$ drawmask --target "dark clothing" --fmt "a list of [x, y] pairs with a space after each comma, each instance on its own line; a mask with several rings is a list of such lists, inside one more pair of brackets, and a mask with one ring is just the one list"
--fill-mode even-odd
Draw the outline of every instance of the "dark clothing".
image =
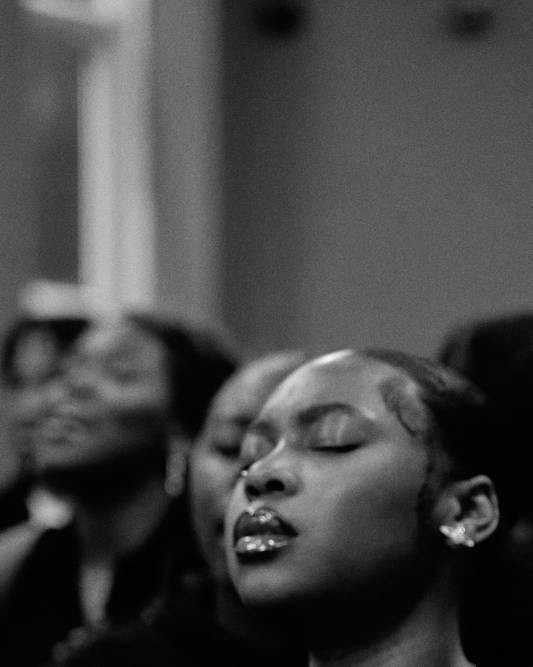
[[478, 667], [527, 667], [533, 665], [533, 643], [531, 637], [531, 626], [533, 615], [533, 571], [530, 567], [526, 569], [509, 555], [503, 545], [496, 544], [497, 549], [493, 551], [490, 545], [476, 545], [477, 559], [471, 563], [471, 570], [467, 570], [463, 587], [464, 595], [462, 605], [462, 639], [466, 656]]
[[[1, 618], [0, 635], [0, 664], [4, 667], [34, 667], [48, 661], [56, 644], [65, 640], [71, 633], [84, 624], [79, 593], [80, 571], [80, 559], [76, 528], [73, 523], [65, 528], [46, 530], [22, 563], [10, 588]], [[106, 606], [106, 622], [111, 628], [138, 619], [145, 608], [153, 603], [163, 588], [171, 562], [181, 564], [193, 557], [182, 543], [183, 533], [184, 509], [181, 501], [174, 501], [164, 520], [140, 548], [123, 556], [116, 565], [111, 591]]]
[[215, 623], [211, 605], [205, 592], [201, 595], [184, 594], [179, 602], [155, 612], [152, 619], [104, 636], [73, 653], [66, 660], [56, 663], [56, 667], [211, 667], [218, 665], [237, 667], [305, 667], [307, 663], [306, 652], [282, 644], [274, 645], [231, 635]]
[[29, 490], [29, 481], [23, 477], [19, 477], [14, 483], [0, 493], [0, 532], [18, 524], [22, 523], [28, 519], [28, 511], [26, 505], [26, 500]]

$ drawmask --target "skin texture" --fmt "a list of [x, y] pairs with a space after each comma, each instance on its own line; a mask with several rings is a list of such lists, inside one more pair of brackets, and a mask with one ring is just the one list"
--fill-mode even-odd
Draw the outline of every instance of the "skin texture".
[[[429, 566], [424, 560], [417, 510], [419, 495], [424, 485], [428, 462], [427, 452], [385, 404], [379, 385], [399, 374], [389, 366], [352, 355], [340, 354], [307, 365], [289, 377], [270, 399], [243, 445], [244, 456], [251, 463], [246, 480], [237, 485], [228, 514], [228, 556], [233, 579], [244, 602], [255, 606], [288, 604], [299, 609], [312, 600], [319, 599], [325, 604], [358, 596], [363, 604], [382, 595], [391, 600], [406, 579], [411, 581], [413, 572], [425, 572]], [[288, 545], [268, 558], [240, 559], [233, 549], [233, 528], [240, 514], [247, 508], [266, 505], [280, 514], [298, 532]], [[346, 407], [330, 410], [316, 406], [337, 405]]]
[[[462, 525], [475, 544], [492, 534], [498, 522], [497, 500], [491, 480], [482, 474], [465, 479], [434, 479], [434, 444], [427, 442], [427, 409], [422, 401], [420, 385], [405, 372], [391, 363], [349, 351], [329, 354], [301, 367], [277, 388], [249, 430], [242, 447], [244, 472], [232, 495], [226, 519], [226, 546], [231, 577], [245, 606], [286, 628], [309, 647], [312, 667], [409, 667], [420, 664], [429, 667], [463, 667], [469, 664], [461, 647], [458, 625], [457, 567], [460, 556], [441, 536], [438, 527]], [[438, 448], [447, 468], [452, 463], [443, 448]], [[431, 480], [434, 489], [430, 504], [426, 491]], [[421, 505], [426, 509], [421, 521]]]
[[289, 352], [270, 355], [246, 366], [224, 385], [214, 400], [203, 431], [190, 454], [190, 501], [194, 526], [201, 550], [210, 570], [218, 582], [226, 583], [228, 578], [223, 542], [224, 532], [224, 515], [232, 491], [239, 474], [242, 463], [239, 457], [241, 442], [248, 426], [258, 414], [265, 401], [277, 385], [293, 370], [304, 361], [303, 355], [295, 352]]
[[61, 376], [49, 386], [47, 394], [47, 413], [39, 424], [34, 447], [35, 460], [38, 470], [54, 469], [65, 470], [100, 464], [149, 449], [164, 439], [168, 426], [169, 387], [165, 369], [165, 351], [159, 342], [133, 324], [125, 322], [97, 324], [82, 336], [65, 362]]

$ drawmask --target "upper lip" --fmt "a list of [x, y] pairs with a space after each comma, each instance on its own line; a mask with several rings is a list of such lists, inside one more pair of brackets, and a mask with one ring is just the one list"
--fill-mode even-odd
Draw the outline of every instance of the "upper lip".
[[235, 543], [240, 539], [244, 537], [258, 535], [282, 535], [292, 537], [297, 535], [297, 532], [293, 526], [284, 519], [274, 510], [265, 506], [257, 508], [249, 508], [242, 513], [237, 520], [234, 529], [233, 537]]
[[82, 413], [72, 408], [64, 408], [51, 411], [42, 418], [38, 424], [42, 436], [56, 437], [69, 432], [72, 428], [85, 427], [89, 426], [90, 422]]

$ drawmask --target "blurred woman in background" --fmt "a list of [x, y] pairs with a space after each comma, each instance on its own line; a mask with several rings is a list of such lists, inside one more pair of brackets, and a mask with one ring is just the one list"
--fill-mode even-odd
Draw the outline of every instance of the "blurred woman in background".
[[[211, 338], [177, 324], [147, 316], [135, 315], [93, 324], [77, 342], [57, 378], [48, 385], [47, 410], [38, 423], [32, 446], [33, 463], [40, 482], [68, 501], [74, 512], [74, 521], [64, 528], [45, 531], [20, 563], [2, 608], [1, 627], [4, 639], [0, 648], [1, 664], [37, 665], [66, 649], [63, 643], [95, 628], [113, 626], [135, 619], [160, 593], [170, 562], [184, 564], [195, 558], [181, 495], [179, 461], [185, 460], [189, 444], [199, 433], [212, 396], [235, 369], [234, 359]], [[173, 479], [166, 479], [168, 457], [173, 457]], [[179, 496], [173, 501], [169, 490]]]
[[[33, 485], [32, 442], [36, 426], [44, 408], [46, 385], [60, 372], [61, 362], [76, 340], [87, 327], [89, 319], [79, 316], [28, 317], [21, 318], [6, 332], [1, 351], [1, 370], [6, 406], [6, 445], [12, 449], [17, 463], [16, 475], [10, 488], [4, 490], [0, 498], [0, 531], [30, 517], [38, 522], [43, 518], [45, 522], [49, 515], [48, 510], [51, 506], [41, 493], [36, 492]], [[63, 517], [60, 505], [53, 505]], [[56, 520], [54, 512], [51, 521]]]

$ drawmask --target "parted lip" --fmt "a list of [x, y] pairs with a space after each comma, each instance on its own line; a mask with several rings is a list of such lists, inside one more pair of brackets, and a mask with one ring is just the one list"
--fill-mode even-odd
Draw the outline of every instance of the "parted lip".
[[240, 539], [248, 537], [269, 535], [276, 536], [294, 537], [298, 534], [294, 527], [280, 516], [276, 511], [268, 507], [263, 506], [258, 508], [249, 508], [242, 513], [237, 520], [234, 529], [233, 535], [234, 543], [237, 543]]
[[91, 419], [80, 411], [69, 408], [51, 411], [45, 416], [40, 421], [37, 425], [39, 430], [39, 436], [48, 441], [54, 441], [66, 438], [75, 437], [92, 426]]

